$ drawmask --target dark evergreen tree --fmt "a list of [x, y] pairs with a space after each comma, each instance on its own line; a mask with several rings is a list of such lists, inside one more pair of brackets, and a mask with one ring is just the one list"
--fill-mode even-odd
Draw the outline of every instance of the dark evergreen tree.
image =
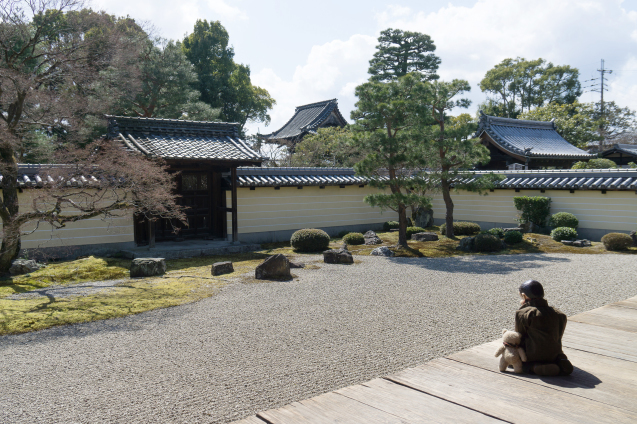
[[368, 71], [372, 76], [370, 80], [385, 82], [401, 77], [413, 72], [420, 76], [423, 81], [439, 79], [436, 73], [441, 60], [433, 53], [436, 48], [430, 36], [421, 33], [389, 28], [381, 32], [374, 56], [370, 61], [370, 67]]

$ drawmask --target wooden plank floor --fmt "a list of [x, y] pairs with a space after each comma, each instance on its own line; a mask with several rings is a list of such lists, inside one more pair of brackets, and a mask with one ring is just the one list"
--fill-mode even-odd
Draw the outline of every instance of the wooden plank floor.
[[276, 409], [262, 412], [234, 424], [346, 423], [502, 423], [637, 423], [637, 310], [637, 297], [629, 299], [570, 317], [563, 340], [564, 350], [575, 367], [573, 375], [564, 377], [540, 377], [532, 375], [518, 375], [511, 372], [500, 373], [497, 367], [499, 360], [493, 356], [501, 341], [483, 344], [386, 377], [341, 389]]

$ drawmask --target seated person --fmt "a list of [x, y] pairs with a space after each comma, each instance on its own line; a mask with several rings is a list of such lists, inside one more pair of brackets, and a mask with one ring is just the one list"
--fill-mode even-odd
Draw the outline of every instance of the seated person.
[[567, 316], [555, 308], [549, 306], [544, 297], [544, 291], [542, 286], [538, 281], [529, 280], [520, 285], [521, 306], [515, 317], [515, 330], [523, 336], [520, 346], [524, 348], [527, 356], [527, 361], [523, 363], [523, 368], [526, 373], [532, 373], [545, 376], [562, 375], [570, 375], [574, 368], [562, 350], [561, 340], [567, 323]]

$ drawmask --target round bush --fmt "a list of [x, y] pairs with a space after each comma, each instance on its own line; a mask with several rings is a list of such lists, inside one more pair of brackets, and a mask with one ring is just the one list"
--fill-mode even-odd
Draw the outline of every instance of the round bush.
[[383, 224], [383, 230], [386, 231], [390, 231], [391, 229], [395, 229], [399, 228], [399, 222], [397, 221], [388, 221]]
[[575, 229], [578, 227], [579, 223], [578, 219], [572, 213], [564, 212], [558, 212], [560, 213], [553, 214], [550, 219], [549, 225], [553, 227], [569, 227]]
[[501, 250], [502, 244], [500, 238], [494, 235], [486, 233], [478, 234], [474, 239], [474, 249], [479, 252], [493, 252]]
[[330, 236], [325, 231], [318, 229], [303, 229], [295, 232], [292, 236], [290, 242], [294, 250], [302, 252], [314, 252], [327, 250], [330, 240]]
[[410, 237], [414, 234], [427, 231], [423, 228], [419, 227], [407, 227], [406, 231], [406, 235], [408, 240], [412, 238]]
[[504, 230], [504, 229], [495, 227], [487, 231], [488, 235], [489, 234], [497, 236], [499, 238], [503, 238], [505, 233]]
[[523, 241], [523, 236], [521, 232], [517, 231], [509, 231], [504, 234], [504, 242], [510, 245], [519, 243]]
[[365, 243], [364, 236], [362, 233], [353, 232], [348, 234], [343, 237], [343, 242], [344, 242], [350, 245], [361, 245]]
[[346, 235], [350, 233], [350, 231], [345, 230], [343, 231], [342, 231], [338, 233], [338, 237], [341, 238], [345, 237]]
[[[458, 221], [453, 223], [454, 235], [473, 235], [478, 233], [482, 230], [479, 225], [475, 223], [469, 222]], [[440, 232], [442, 235], [446, 235], [446, 225], [444, 222], [440, 227]]]
[[563, 240], [571, 240], [576, 239], [578, 235], [576, 229], [569, 227], [558, 227], [551, 231], [550, 235], [552, 239], [559, 242]]
[[630, 235], [621, 233], [609, 233], [604, 235], [601, 240], [606, 250], [613, 251], [620, 251], [625, 250], [632, 245], [632, 239]]

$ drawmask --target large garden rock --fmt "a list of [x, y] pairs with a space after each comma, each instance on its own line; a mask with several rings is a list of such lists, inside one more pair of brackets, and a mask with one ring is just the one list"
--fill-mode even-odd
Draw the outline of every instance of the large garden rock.
[[474, 237], [466, 237], [462, 239], [461, 238], [459, 245], [455, 248], [458, 250], [469, 252], [474, 250], [474, 241], [475, 243]]
[[373, 245], [382, 244], [382, 240], [379, 238], [375, 232], [370, 230], [371, 231], [367, 231], [364, 235], [365, 245]]
[[375, 249], [371, 252], [371, 255], [376, 256], [394, 257], [394, 252], [389, 249], [390, 248], [386, 246], [382, 246]]
[[35, 260], [17, 259], [12, 264], [9, 271], [11, 275], [18, 275], [27, 274], [36, 271], [45, 266], [42, 264], [38, 264]]
[[418, 233], [412, 234], [411, 239], [413, 241], [438, 241], [440, 237], [436, 234], [431, 232], [420, 232], [422, 233]]
[[419, 208], [414, 215], [415, 215], [414, 225], [422, 228], [426, 228], [434, 225], [434, 219], [433, 210], [431, 209]]
[[630, 234], [630, 235], [632, 239], [632, 247], [637, 247], [637, 231], [632, 231]]
[[229, 261], [224, 261], [226, 262], [218, 262], [213, 264], [211, 268], [211, 273], [214, 277], [215, 276], [226, 274], [234, 272], [233, 264]]
[[342, 248], [338, 250], [334, 249], [323, 252], [324, 258], [324, 263], [335, 264], [353, 264], [353, 258], [352, 254], [348, 250], [346, 244], [343, 244]]
[[283, 254], [276, 254], [268, 258], [258, 266], [255, 271], [255, 279], [275, 279], [279, 280], [292, 279], [292, 275], [290, 273], [290, 262]]
[[165, 274], [167, 268], [166, 267], [165, 258], [137, 258], [132, 260], [130, 271], [130, 277], [134, 278], [139, 277], [145, 277], [161, 275]]

